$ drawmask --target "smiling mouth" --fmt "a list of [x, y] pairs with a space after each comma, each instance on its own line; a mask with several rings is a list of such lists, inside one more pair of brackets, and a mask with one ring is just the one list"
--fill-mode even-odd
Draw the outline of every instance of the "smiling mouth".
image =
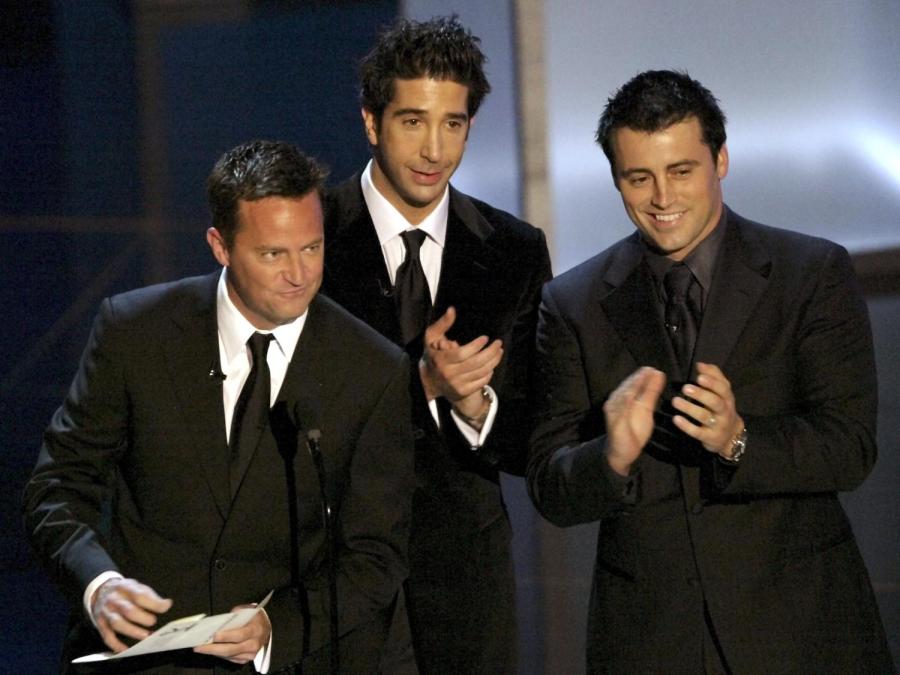
[[685, 212], [677, 212], [679, 213], [667, 214], [647, 214], [651, 216], [650, 217], [659, 222], [668, 223], [677, 221], [681, 217], [683, 216]]

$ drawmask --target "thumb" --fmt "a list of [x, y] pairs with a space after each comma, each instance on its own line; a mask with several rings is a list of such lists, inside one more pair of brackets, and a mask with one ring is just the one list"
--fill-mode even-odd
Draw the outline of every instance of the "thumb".
[[455, 321], [456, 315], [455, 308], [451, 306], [446, 310], [444, 314], [440, 317], [427, 328], [425, 332], [425, 340], [426, 344], [431, 344], [432, 342], [444, 339], [447, 331], [451, 328]]

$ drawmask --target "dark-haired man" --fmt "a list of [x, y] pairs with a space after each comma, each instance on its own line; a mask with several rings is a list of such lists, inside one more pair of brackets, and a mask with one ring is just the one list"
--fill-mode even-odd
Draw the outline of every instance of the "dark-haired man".
[[588, 671], [592, 673], [885, 673], [893, 670], [868, 576], [836, 493], [858, 487], [875, 462], [876, 381], [868, 318], [846, 250], [830, 242], [750, 222], [723, 205], [721, 183], [728, 170], [724, 116], [711, 92], [684, 73], [651, 70], [634, 77], [608, 101], [596, 137], [609, 159], [614, 181], [637, 232], [545, 286], [538, 328], [536, 392], [540, 402], [528, 470], [529, 494], [544, 516], [562, 526], [600, 520], [587, 638]]
[[362, 118], [373, 157], [365, 170], [331, 192], [326, 207], [327, 251], [323, 291], [408, 351], [416, 364], [412, 381], [418, 487], [414, 496], [409, 582], [405, 585], [416, 656], [420, 670], [426, 673], [514, 673], [516, 641], [515, 592], [510, 543], [511, 533], [500, 489], [498, 472], [523, 473], [527, 437], [526, 394], [540, 286], [550, 275], [549, 256], [542, 231], [450, 187], [448, 182], [461, 161], [473, 119], [489, 89], [477, 40], [454, 19], [438, 19], [423, 23], [403, 20], [382, 34], [361, 65]]
[[171, 618], [200, 613], [220, 613], [259, 600], [274, 589], [269, 605], [242, 628], [218, 632], [212, 644], [119, 661], [114, 672], [274, 671], [299, 663], [304, 674], [329, 671], [328, 553], [317, 472], [302, 437], [317, 428], [326, 491], [338, 521], [336, 566], [342, 667], [348, 672], [375, 672], [396, 592], [407, 571], [406, 551], [413, 480], [408, 387], [408, 357], [396, 346], [319, 294], [324, 260], [321, 188], [325, 174], [313, 160], [288, 144], [260, 141], [239, 146], [221, 157], [207, 181], [213, 221], [206, 238], [222, 271], [117, 295], [103, 302], [70, 393], [52, 420], [25, 495], [26, 521], [35, 549], [74, 606], [73, 619], [64, 650], [64, 671], [73, 657], [107, 648], [117, 652]]

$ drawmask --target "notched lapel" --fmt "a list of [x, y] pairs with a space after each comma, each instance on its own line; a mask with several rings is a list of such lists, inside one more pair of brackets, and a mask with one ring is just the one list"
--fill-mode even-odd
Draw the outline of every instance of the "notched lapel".
[[215, 306], [215, 292], [218, 275], [212, 275], [203, 298], [186, 299], [179, 310], [173, 313], [171, 333], [163, 339], [168, 371], [175, 388], [183, 424], [191, 435], [199, 466], [216, 505], [223, 518], [227, 515], [230, 505], [228, 461], [221, 379], [215, 376], [220, 371]]
[[724, 369], [754, 309], [761, 299], [768, 285], [771, 262], [767, 253], [741, 224], [742, 219], [732, 212], [728, 212], [728, 226], [722, 252], [717, 263], [695, 350], [695, 360], [717, 365]]
[[[451, 305], [459, 310], [457, 323], [451, 330], [452, 338], [464, 343], [484, 333], [494, 322], [491, 317], [495, 314], [494, 310], [485, 304], [497, 295], [485, 293], [485, 289], [502, 281], [504, 276], [500, 271], [505, 259], [489, 242], [494, 229], [478, 211], [469, 199], [451, 188], [451, 203], [437, 295], [435, 299], [433, 318], [438, 318]], [[497, 301], [508, 302], [508, 298], [497, 298]]]
[[651, 366], [669, 374], [677, 372], [674, 356], [654, 294], [652, 274], [643, 261], [643, 254], [636, 240], [633, 236], [624, 244], [627, 248], [613, 258], [610, 267], [604, 275], [604, 281], [614, 288], [600, 302], [604, 312], [614, 327], [624, 345], [639, 366]]
[[326, 233], [325, 293], [394, 342], [400, 342], [400, 329], [390, 280], [376, 232], [363, 198], [358, 175], [334, 189], [328, 200], [328, 227]]

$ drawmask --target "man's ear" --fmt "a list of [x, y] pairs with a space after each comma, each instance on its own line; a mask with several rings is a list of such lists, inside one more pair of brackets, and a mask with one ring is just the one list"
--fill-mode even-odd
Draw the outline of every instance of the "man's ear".
[[378, 120], [376, 114], [365, 107], [361, 109], [361, 114], [364, 124], [365, 131], [368, 142], [372, 146], [378, 146]]
[[223, 266], [228, 266], [230, 261], [229, 253], [224, 239], [220, 232], [214, 227], [209, 227], [206, 232], [206, 239], [217, 262]]
[[727, 176], [729, 165], [729, 159], [727, 145], [723, 143], [716, 158], [716, 165], [717, 175], [720, 180], [725, 178]]

